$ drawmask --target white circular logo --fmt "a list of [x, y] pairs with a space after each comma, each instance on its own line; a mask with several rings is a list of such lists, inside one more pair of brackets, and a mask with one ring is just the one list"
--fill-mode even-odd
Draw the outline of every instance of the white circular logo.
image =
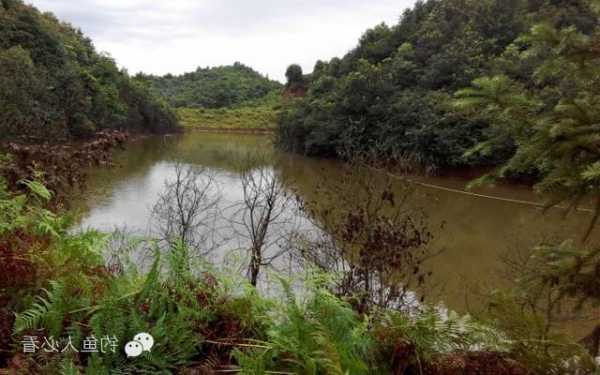
[[150, 334], [146, 333], [139, 333], [134, 337], [134, 341], [140, 342], [143, 348], [143, 351], [146, 351], [150, 352], [154, 344], [154, 340], [153, 338]]
[[134, 358], [139, 356], [145, 351], [150, 352], [154, 344], [154, 338], [148, 333], [141, 332], [134, 336], [134, 339], [126, 344], [124, 349], [127, 357], [132, 357]]
[[136, 341], [129, 341], [125, 346], [125, 352], [127, 355], [127, 357], [137, 357], [142, 354], [143, 350], [142, 344]]

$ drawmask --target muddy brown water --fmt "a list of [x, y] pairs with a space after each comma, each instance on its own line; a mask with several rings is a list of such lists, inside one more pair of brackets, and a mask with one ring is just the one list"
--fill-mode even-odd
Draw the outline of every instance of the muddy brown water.
[[[417, 185], [412, 204], [424, 210], [435, 237], [431, 246], [443, 252], [427, 263], [433, 274], [424, 292], [428, 301], [443, 304], [450, 309], [462, 312], [481, 304], [480, 293], [510, 283], [503, 271], [502, 258], [515, 251], [526, 251], [542, 240], [572, 238], [581, 235], [590, 218], [590, 212], [575, 212], [565, 218], [563, 210], [555, 209], [544, 212], [534, 205], [519, 202], [542, 203], [529, 187], [513, 186], [501, 186], [478, 189], [473, 193], [501, 198], [493, 199], [477, 195], [460, 193], [468, 181], [462, 178], [442, 177], [422, 177], [417, 180], [427, 186]], [[159, 195], [164, 189], [164, 181], [173, 175], [173, 161], [209, 168], [215, 175], [225, 201], [230, 203], [240, 198], [242, 194], [237, 167], [239, 159], [248, 152], [259, 151], [269, 153], [268, 161], [276, 176], [305, 199], [315, 199], [315, 187], [323, 182], [334, 183], [339, 178], [341, 166], [337, 161], [308, 158], [275, 151], [269, 135], [229, 134], [215, 134], [199, 132], [172, 136], [149, 137], [135, 141], [115, 155], [116, 168], [92, 170], [88, 190], [80, 203], [80, 226], [107, 231], [124, 226], [135, 233], [151, 235], [151, 210]], [[578, 323], [564, 327], [568, 332], [581, 337], [590, 324]]]

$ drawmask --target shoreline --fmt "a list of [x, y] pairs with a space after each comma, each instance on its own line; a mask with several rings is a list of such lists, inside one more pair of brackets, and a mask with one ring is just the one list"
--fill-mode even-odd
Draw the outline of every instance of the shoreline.
[[217, 133], [225, 133], [248, 134], [271, 134], [275, 133], [275, 128], [223, 128], [201, 127], [184, 127], [183, 130], [184, 133], [191, 132]]

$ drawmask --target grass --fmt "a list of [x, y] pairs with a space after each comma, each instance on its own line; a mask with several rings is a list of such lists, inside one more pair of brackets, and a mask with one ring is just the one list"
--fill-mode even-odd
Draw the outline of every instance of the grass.
[[279, 92], [272, 92], [272, 93], [257, 101], [248, 102], [236, 107], [214, 109], [198, 108], [179, 108], [175, 111], [182, 126], [187, 129], [204, 129], [245, 130], [270, 130], [275, 129], [277, 116], [280, 106], [280, 96]]

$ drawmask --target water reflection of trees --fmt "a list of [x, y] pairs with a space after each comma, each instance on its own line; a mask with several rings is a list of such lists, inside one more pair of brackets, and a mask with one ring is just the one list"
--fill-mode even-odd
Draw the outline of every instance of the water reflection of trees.
[[[194, 165], [200, 164], [207, 168], [233, 173], [239, 172], [237, 161], [245, 155], [250, 154], [265, 145], [270, 147], [262, 147], [266, 152], [273, 153], [269, 138], [263, 137], [197, 133], [188, 133], [180, 135], [146, 137], [128, 143], [126, 150], [115, 155], [114, 161], [118, 168], [106, 169], [96, 169], [91, 177], [90, 186], [104, 187], [126, 179], [143, 178], [153, 166], [166, 160], [175, 160], [180, 163]], [[272, 158], [268, 158], [269, 163]]]
[[[407, 184], [400, 195], [392, 189], [391, 181], [383, 176], [375, 178], [359, 163], [349, 165], [343, 169], [333, 185], [326, 180], [315, 191], [315, 199], [309, 200], [293, 194], [291, 188], [283, 184], [281, 176], [270, 167], [264, 167], [264, 154], [258, 159], [255, 153], [242, 160], [239, 173], [242, 189], [241, 199], [233, 204], [233, 210], [224, 209], [222, 217], [230, 223], [234, 237], [239, 238], [249, 280], [253, 285], [257, 285], [261, 269], [272, 267], [281, 256], [292, 255], [298, 264], [306, 269], [315, 268], [334, 275], [333, 292], [351, 301], [357, 310], [364, 312], [377, 308], [403, 308], [416, 305], [414, 289], [424, 284], [429, 274], [421, 264], [432, 254], [428, 246], [432, 237], [422, 212], [408, 206], [413, 191]], [[206, 212], [216, 207], [219, 199], [206, 169], [184, 168], [176, 164], [176, 182], [169, 182], [154, 211], [162, 234], [167, 240], [185, 243], [192, 249], [202, 246], [208, 232], [217, 230], [216, 226], [206, 227]], [[302, 221], [311, 225], [298, 225]]]

